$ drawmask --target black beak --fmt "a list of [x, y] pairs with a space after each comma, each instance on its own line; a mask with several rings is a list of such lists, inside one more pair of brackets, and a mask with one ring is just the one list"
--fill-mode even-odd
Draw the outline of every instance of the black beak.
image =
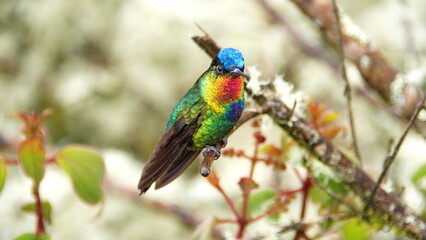
[[243, 76], [248, 79], [250, 79], [250, 76], [244, 73], [244, 72], [237, 68], [233, 69], [230, 73], [234, 75], [234, 74]]

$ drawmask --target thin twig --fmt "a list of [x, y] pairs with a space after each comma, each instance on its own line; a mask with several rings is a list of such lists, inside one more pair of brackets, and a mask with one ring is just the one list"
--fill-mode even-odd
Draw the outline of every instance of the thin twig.
[[280, 230], [276, 233], [281, 234], [282, 234], [292, 230], [296, 230], [297, 231], [305, 229], [315, 224], [321, 224], [327, 222], [333, 221], [333, 222], [346, 220], [351, 218], [355, 216], [354, 214], [346, 214], [344, 215], [335, 215], [329, 216], [313, 221], [305, 221], [307, 220], [297, 222], [280, 228]]
[[338, 38], [338, 53], [341, 71], [341, 76], [345, 83], [345, 87], [344, 94], [346, 98], [347, 107], [348, 109], [349, 119], [353, 145], [354, 147], [355, 153], [362, 167], [362, 163], [363, 163], [357, 140], [355, 125], [353, 113], [352, 100], [351, 86], [349, 81], [347, 75], [345, 64], [345, 53], [343, 45], [342, 28], [340, 21], [340, 17], [336, 0], [332, 0], [333, 6], [333, 10], [336, 21], [335, 20], [336, 26], [336, 30]]
[[371, 89], [364, 87], [355, 87], [355, 93], [361, 95], [376, 108], [378, 109], [382, 109], [388, 114], [394, 118], [401, 122], [405, 122], [405, 119], [397, 112], [395, 108], [390, 105], [384, 103], [383, 100], [376, 95], [372, 91]]
[[261, 214], [255, 217], [248, 220], [248, 224], [249, 223], [255, 222], [265, 217], [273, 214], [281, 210], [277, 205], [274, 205], [272, 206], [267, 210]]
[[338, 62], [334, 58], [332, 55], [325, 51], [321, 47], [312, 45], [309, 41], [296, 31], [296, 29], [292, 27], [293, 25], [272, 8], [265, 0], [258, 0], [258, 2], [263, 8], [271, 19], [276, 23], [280, 25], [289, 35], [293, 39], [293, 43], [297, 44], [302, 51], [309, 55], [313, 57], [321, 60], [328, 64], [334, 71], [338, 72], [339, 70]]
[[414, 122], [417, 118], [420, 112], [425, 108], [426, 94], [423, 98], [419, 103], [415, 112], [412, 116], [409, 122], [402, 135], [399, 139], [391, 154], [385, 159], [385, 166], [368, 199], [363, 210], [363, 217], [367, 217], [367, 212], [373, 199], [376, 193], [387, 173], [390, 167], [394, 161], [404, 140], [412, 126], [413, 126]]
[[39, 185], [38, 183], [34, 183], [33, 190], [33, 194], [35, 199], [35, 203], [36, 223], [36, 235], [40, 235], [45, 233], [44, 219], [43, 214], [43, 209], [40, 195], [39, 190]]

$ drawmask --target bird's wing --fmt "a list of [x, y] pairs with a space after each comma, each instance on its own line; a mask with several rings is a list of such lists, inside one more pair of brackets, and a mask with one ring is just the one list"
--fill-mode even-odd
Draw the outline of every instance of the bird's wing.
[[[191, 150], [187, 148], [188, 143], [190, 142], [192, 137], [201, 125], [202, 117], [206, 104], [200, 95], [196, 97], [199, 92], [198, 88], [192, 88], [184, 97], [178, 105], [181, 104], [175, 115], [176, 119], [161, 138], [143, 171], [141, 178], [138, 185], [138, 189], [143, 193], [147, 191], [152, 184], [156, 182], [156, 189], [164, 186], [172, 181], [193, 161], [200, 151], [201, 150]], [[180, 103], [185, 100], [184, 104]]]
[[156, 181], [155, 185], [155, 189], [159, 189], [159, 188], [163, 187], [171, 182], [175, 179], [191, 164], [201, 151], [202, 150], [192, 150], [185, 148], [174, 161], [171, 166], [167, 169], [166, 173], [158, 180]]

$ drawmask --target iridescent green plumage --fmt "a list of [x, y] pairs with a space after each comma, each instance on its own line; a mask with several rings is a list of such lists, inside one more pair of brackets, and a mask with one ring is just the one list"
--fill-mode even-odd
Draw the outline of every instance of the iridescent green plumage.
[[213, 61], [209, 68], [197, 81], [193, 86], [180, 101], [174, 109], [167, 125], [166, 132], [161, 139], [150, 158], [150, 161], [144, 169], [138, 187], [142, 193], [148, 190], [151, 184], [156, 182], [156, 189], [164, 186], [172, 181], [184, 171], [204, 147], [209, 146], [214, 146], [226, 136], [233, 128], [241, 115], [244, 105], [244, 91], [243, 93], [244, 77], [249, 77], [244, 74], [244, 61], [241, 53], [237, 50], [230, 48], [225, 48], [220, 51]]

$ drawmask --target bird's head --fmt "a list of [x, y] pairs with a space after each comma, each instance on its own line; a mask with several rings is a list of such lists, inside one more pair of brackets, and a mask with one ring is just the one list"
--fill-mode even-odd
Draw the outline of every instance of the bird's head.
[[244, 73], [244, 59], [240, 51], [237, 50], [232, 48], [222, 48], [213, 60], [212, 65], [216, 71], [217, 74], [220, 75], [228, 74], [233, 75], [240, 75], [246, 77], [247, 79], [251, 79], [248, 75]]

